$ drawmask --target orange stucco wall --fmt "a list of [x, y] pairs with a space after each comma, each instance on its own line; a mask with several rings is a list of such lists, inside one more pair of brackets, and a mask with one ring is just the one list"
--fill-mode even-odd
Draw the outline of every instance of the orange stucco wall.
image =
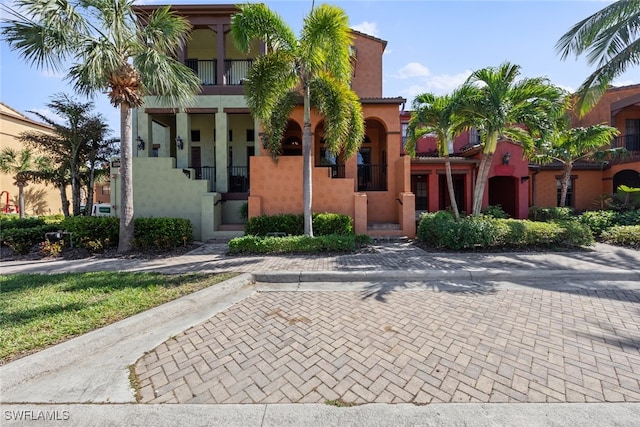
[[[303, 209], [302, 186], [302, 156], [281, 156], [275, 163], [270, 157], [264, 156], [251, 158], [251, 196], [260, 198], [261, 212], [252, 212], [252, 216], [263, 214], [271, 215], [285, 213], [302, 213]], [[353, 178], [333, 179], [328, 176], [326, 168], [313, 168], [313, 187], [312, 210], [316, 212], [324, 212], [341, 213], [354, 217]]]
[[[573, 126], [580, 126], [584, 127], [596, 124], [604, 123], [613, 126], [611, 114], [611, 104], [637, 94], [640, 90], [640, 85], [631, 85], [622, 87], [610, 89], [604, 94], [597, 104], [593, 107], [591, 111], [581, 118], [573, 118]], [[616, 117], [615, 120], [617, 126], [621, 131], [620, 124], [624, 127], [624, 120], [620, 122], [620, 118]]]
[[382, 96], [382, 55], [385, 47], [384, 43], [380, 40], [362, 35], [358, 33], [354, 33], [353, 45], [356, 50], [355, 72], [352, 78], [352, 89], [362, 98], [374, 98]]
[[[603, 185], [606, 185], [601, 170], [573, 170], [571, 176], [575, 177], [574, 184], [574, 208], [579, 210], [594, 209], [594, 202], [603, 192]], [[552, 207], [557, 206], [557, 182], [562, 172], [559, 170], [542, 170], [531, 179], [535, 179], [536, 194], [535, 205], [539, 207]]]

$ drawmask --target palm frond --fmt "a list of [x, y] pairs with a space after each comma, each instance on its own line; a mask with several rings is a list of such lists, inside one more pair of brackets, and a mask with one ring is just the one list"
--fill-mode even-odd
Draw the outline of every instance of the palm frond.
[[245, 83], [245, 95], [248, 106], [254, 116], [264, 123], [269, 121], [270, 116], [277, 108], [278, 103], [290, 92], [294, 90], [299, 80], [296, 74], [294, 59], [287, 51], [273, 51], [257, 58], [254, 62], [248, 73]]
[[297, 40], [294, 33], [281, 17], [276, 13], [272, 11], [264, 4], [247, 4], [238, 6], [241, 11], [231, 17], [231, 34], [238, 49], [245, 53], [249, 52], [252, 40], [259, 40], [265, 42], [268, 52], [276, 50], [284, 50], [293, 51], [297, 49]]
[[282, 143], [282, 138], [288, 122], [289, 116], [297, 103], [298, 97], [294, 92], [289, 91], [279, 98], [274, 107], [270, 116], [267, 121], [263, 122], [264, 137], [264, 145], [270, 154], [272, 159], [276, 159], [281, 153]]
[[324, 138], [327, 150], [333, 155], [337, 155], [341, 150], [347, 159], [358, 150], [364, 135], [364, 120], [358, 97], [350, 88], [349, 84], [324, 71], [311, 81], [310, 89], [311, 95], [311, 103], [325, 118]]
[[337, 78], [349, 82], [352, 76], [351, 59], [349, 47], [352, 43], [352, 36], [346, 13], [340, 8], [326, 4], [322, 4], [313, 10], [305, 19], [300, 40], [302, 62], [311, 73], [327, 70]]

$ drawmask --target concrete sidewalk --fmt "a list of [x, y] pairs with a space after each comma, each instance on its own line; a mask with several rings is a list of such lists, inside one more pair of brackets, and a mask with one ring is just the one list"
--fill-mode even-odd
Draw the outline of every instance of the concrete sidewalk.
[[[592, 252], [536, 254], [430, 254], [408, 244], [386, 243], [368, 253], [320, 257], [228, 257], [218, 245], [204, 245], [188, 255], [162, 260], [91, 260], [80, 262], [1, 263], [2, 273], [110, 270], [179, 272], [255, 271], [0, 367], [2, 425], [23, 425], [17, 417], [66, 416], [75, 425], [567, 425], [636, 425], [640, 415], [640, 295], [640, 252], [600, 245]], [[142, 382], [144, 402], [168, 395], [164, 402], [184, 403], [180, 405], [136, 405], [128, 376], [132, 364]], [[395, 404], [367, 404], [351, 408], [335, 408], [321, 402], [344, 397], [352, 403], [389, 402], [430, 403], [426, 406]], [[497, 404], [445, 404], [436, 402], [489, 402], [507, 402], [620, 402], [616, 403]], [[298, 399], [298, 388], [313, 383], [317, 386]], [[267, 390], [286, 392], [276, 400], [265, 398]], [[215, 404], [220, 397], [228, 393], [227, 404]], [[207, 384], [207, 371], [217, 379]], [[308, 363], [303, 372], [295, 367]], [[349, 337], [347, 325], [355, 328]], [[154, 390], [151, 399], [144, 390]]]

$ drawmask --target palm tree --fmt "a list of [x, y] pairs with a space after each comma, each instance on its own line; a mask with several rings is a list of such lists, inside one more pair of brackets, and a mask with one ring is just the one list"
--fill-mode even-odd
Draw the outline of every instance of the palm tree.
[[364, 135], [364, 120], [358, 97], [350, 87], [352, 72], [350, 57], [351, 35], [346, 14], [340, 8], [324, 4], [312, 9], [305, 19], [299, 39], [280, 17], [263, 4], [248, 4], [239, 7], [240, 12], [232, 17], [231, 30], [235, 43], [241, 51], [248, 52], [252, 41], [257, 39], [265, 43], [266, 53], [258, 58], [250, 69], [245, 83], [247, 104], [252, 113], [260, 122], [263, 128], [265, 145], [274, 159], [280, 154], [281, 142], [289, 115], [301, 96], [303, 100], [304, 115], [303, 134], [303, 183], [304, 231], [306, 235], [313, 236], [312, 222], [311, 105], [315, 107], [325, 118], [325, 144], [330, 154], [336, 155], [341, 152], [347, 158], [356, 153]]
[[[37, 112], [33, 111], [39, 118], [53, 128], [53, 133], [33, 132], [25, 132], [20, 135], [20, 141], [47, 154], [54, 164], [51, 171], [43, 171], [38, 178], [45, 181], [50, 177], [56, 184], [60, 177], [69, 176], [72, 194], [72, 207], [73, 215], [79, 215], [81, 210], [81, 174], [88, 168], [89, 173], [97, 166], [94, 158], [100, 151], [104, 151], [110, 148], [111, 141], [104, 139], [109, 132], [107, 125], [102, 116], [92, 114], [93, 102], [78, 102], [66, 94], [58, 94], [53, 96], [52, 100], [46, 107], [64, 120], [61, 124]], [[64, 206], [66, 196], [61, 193]], [[59, 169], [58, 173], [52, 173], [55, 169]], [[87, 208], [91, 208], [89, 202]]]
[[418, 138], [429, 133], [435, 133], [439, 155], [444, 157], [447, 183], [451, 204], [456, 220], [459, 220], [459, 212], [454, 191], [449, 154], [449, 147], [453, 139], [465, 128], [459, 117], [455, 115], [455, 109], [459, 92], [454, 92], [454, 94], [439, 96], [429, 93], [418, 95], [413, 102], [413, 111], [407, 131], [407, 143], [405, 148], [410, 155], [415, 156], [416, 143]]
[[481, 212], [484, 193], [493, 157], [499, 140], [510, 139], [523, 145], [526, 151], [531, 148], [533, 143], [532, 134], [546, 133], [550, 129], [560, 111], [564, 111], [569, 100], [562, 90], [552, 84], [545, 78], [527, 78], [516, 80], [520, 73], [520, 66], [506, 62], [497, 67], [487, 67], [472, 73], [461, 89], [459, 113], [475, 124], [480, 131], [483, 148], [473, 196], [473, 205], [472, 214], [477, 215]]
[[24, 218], [25, 212], [25, 204], [24, 189], [30, 181], [28, 173], [45, 167], [47, 161], [44, 157], [35, 155], [33, 151], [29, 149], [24, 149], [20, 151], [15, 150], [9, 147], [5, 147], [0, 153], [0, 171], [13, 175], [14, 183], [18, 189], [19, 218]]
[[596, 66], [596, 70], [586, 79], [577, 91], [578, 98], [576, 108], [580, 116], [586, 114], [600, 98], [612, 80], [622, 74], [630, 68], [640, 64], [640, 0], [621, 0], [613, 3], [579, 22], [569, 29], [557, 42], [556, 48], [564, 61], [570, 54], [580, 55], [586, 52], [587, 64]]
[[570, 181], [572, 168], [576, 161], [588, 159], [603, 161], [607, 156], [619, 153], [620, 148], [603, 149], [603, 147], [610, 145], [613, 138], [620, 133], [616, 128], [600, 124], [587, 127], [583, 127], [555, 130], [545, 138], [537, 139], [531, 160], [537, 163], [549, 163], [555, 160], [563, 165], [561, 181], [561, 193], [559, 206], [563, 208], [566, 204], [566, 196]]
[[118, 252], [130, 250], [133, 231], [132, 150], [131, 108], [142, 106], [144, 95], [154, 95], [174, 107], [184, 106], [200, 88], [199, 79], [191, 70], [176, 60], [177, 50], [184, 44], [190, 28], [188, 21], [170, 10], [170, 6], [160, 7], [148, 15], [136, 17], [133, 0], [16, 0], [16, 10], [3, 5], [2, 10], [8, 18], [3, 26], [2, 35], [12, 49], [17, 50], [26, 61], [40, 68], [59, 70], [70, 60], [74, 62], [68, 70], [67, 78], [79, 94], [88, 96], [106, 91], [113, 106], [120, 108], [121, 178], [120, 227]]

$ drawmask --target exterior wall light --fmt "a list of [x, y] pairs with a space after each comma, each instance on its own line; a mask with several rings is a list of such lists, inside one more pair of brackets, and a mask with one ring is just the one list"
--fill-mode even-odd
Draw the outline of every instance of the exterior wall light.
[[183, 139], [179, 136], [177, 136], [175, 140], [176, 141], [176, 145], [178, 149], [183, 150], [184, 148], [184, 144]]
[[137, 149], [140, 150], [140, 151], [145, 149], [145, 142], [139, 135], [136, 139], [137, 143]]
[[506, 152], [502, 158], [502, 164], [505, 165], [509, 165], [511, 155], [510, 152]]

